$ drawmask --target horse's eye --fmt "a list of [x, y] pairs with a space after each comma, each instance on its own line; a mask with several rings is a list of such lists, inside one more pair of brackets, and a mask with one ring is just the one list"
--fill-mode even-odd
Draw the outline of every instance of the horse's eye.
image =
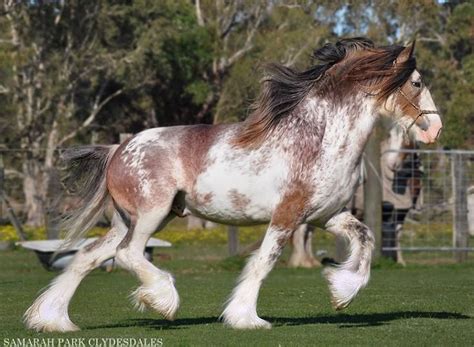
[[417, 88], [421, 88], [422, 84], [421, 81], [413, 81], [411, 82], [414, 87]]

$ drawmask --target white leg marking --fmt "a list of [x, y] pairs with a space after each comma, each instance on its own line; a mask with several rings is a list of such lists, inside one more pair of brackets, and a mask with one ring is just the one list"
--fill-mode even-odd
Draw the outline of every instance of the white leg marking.
[[55, 278], [45, 290], [28, 309], [24, 315], [24, 321], [28, 329], [46, 332], [60, 332], [75, 331], [80, 329], [70, 320], [68, 313], [68, 305], [76, 290], [83, 278], [92, 270], [106, 260], [114, 256], [116, 247], [124, 236], [127, 230], [118, 216], [114, 216], [112, 223], [113, 227], [106, 235], [104, 242], [89, 251], [82, 250], [78, 252], [73, 261], [62, 274]]
[[174, 280], [171, 274], [157, 268], [144, 257], [143, 253], [146, 243], [168, 214], [169, 209], [164, 209], [158, 212], [156, 211], [139, 216], [130, 241], [128, 245], [119, 246], [116, 258], [119, 264], [133, 273], [139, 278], [143, 284], [130, 294], [135, 305], [139, 310], [143, 310], [148, 307], [160, 313], [167, 319], [172, 320], [179, 306], [179, 296], [174, 285]]
[[226, 324], [233, 328], [242, 329], [254, 329], [263, 328], [268, 329], [272, 327], [270, 323], [258, 317], [256, 307], [260, 287], [262, 282], [271, 270], [281, 252], [282, 246], [278, 239], [286, 231], [275, 230], [270, 227], [266, 234], [260, 249], [253, 254], [245, 267], [237, 285], [232, 294], [224, 311], [221, 316]]
[[374, 247], [374, 239], [372, 231], [349, 213], [343, 212], [330, 219], [325, 228], [336, 235], [336, 237], [344, 237], [349, 239], [350, 245], [350, 254], [348, 259], [338, 267], [329, 267], [323, 272], [328, 281], [332, 297], [333, 304], [337, 310], [347, 307], [362, 288], [366, 286], [370, 277], [370, 270], [372, 251]]

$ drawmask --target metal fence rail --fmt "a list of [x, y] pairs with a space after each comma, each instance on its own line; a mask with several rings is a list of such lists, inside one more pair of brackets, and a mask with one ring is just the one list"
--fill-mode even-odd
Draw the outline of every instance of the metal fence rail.
[[382, 250], [386, 252], [394, 251], [405, 252], [452, 252], [455, 261], [465, 261], [474, 250], [474, 151], [460, 150], [437, 150], [406, 149], [402, 150], [388, 150], [381, 155], [392, 153], [405, 157], [401, 171], [400, 177], [394, 177], [393, 189], [400, 191], [411, 189], [412, 194], [417, 185], [420, 190], [418, 198], [406, 215], [405, 222], [398, 225], [398, 232], [392, 233], [385, 233]]

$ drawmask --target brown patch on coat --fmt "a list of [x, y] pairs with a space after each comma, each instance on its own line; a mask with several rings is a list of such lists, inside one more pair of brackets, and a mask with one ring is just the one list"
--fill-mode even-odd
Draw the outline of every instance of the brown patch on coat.
[[[134, 138], [131, 138], [122, 144], [116, 152], [110, 162], [107, 172], [107, 186], [116, 204], [130, 214], [136, 214], [137, 208], [150, 209], [157, 206], [170, 204], [176, 191], [176, 179], [173, 175], [173, 155], [169, 149], [153, 142], [141, 147], [139, 151], [131, 153], [126, 150], [126, 146]], [[131, 167], [130, 163], [137, 159], [136, 156], [140, 156], [140, 167]], [[157, 140], [163, 140], [163, 136], [171, 136], [164, 132], [157, 137]], [[143, 189], [144, 183], [141, 181], [145, 180], [149, 189], [146, 193]], [[144, 177], [139, 177], [138, 172], [143, 169], [146, 174]]]
[[106, 175], [107, 188], [113, 199], [115, 204], [130, 214], [135, 214], [137, 208], [136, 193], [138, 190], [139, 183], [136, 176], [130, 170], [127, 166], [127, 162], [132, 159], [130, 154], [125, 155], [123, 159], [123, 152], [132, 138], [129, 138], [121, 144], [114, 154], [109, 163]]
[[198, 193], [193, 194], [193, 197], [196, 203], [197, 204], [201, 206], [207, 205], [211, 203], [214, 196], [215, 195], [211, 192], [207, 192], [209, 193], [201, 194], [196, 194]]
[[196, 178], [210, 163], [207, 157], [210, 148], [229, 125], [196, 125], [187, 127], [183, 131], [178, 150], [178, 156], [181, 160], [184, 170], [186, 187], [188, 191], [191, 191]]
[[230, 199], [232, 205], [235, 210], [240, 212], [244, 211], [251, 201], [247, 196], [243, 194], [238, 192], [236, 189], [233, 189], [229, 191], [228, 195]]
[[153, 145], [146, 148], [142, 163], [143, 168], [147, 171], [147, 178], [150, 189], [148, 196], [143, 195], [141, 191], [138, 197], [140, 205], [147, 208], [151, 208], [159, 206], [169, 206], [175, 197], [177, 184], [177, 180], [174, 174], [174, 165], [173, 161], [174, 155], [170, 149], [159, 145]]
[[282, 230], [288, 230], [292, 233], [302, 221], [305, 215], [307, 206], [309, 205], [309, 200], [312, 195], [312, 190], [309, 185], [299, 180], [289, 185], [288, 189], [274, 212], [271, 225]]

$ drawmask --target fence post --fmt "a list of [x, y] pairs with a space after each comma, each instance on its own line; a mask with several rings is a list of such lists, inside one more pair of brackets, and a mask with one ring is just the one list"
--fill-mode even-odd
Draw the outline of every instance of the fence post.
[[[452, 176], [453, 200], [453, 248], [468, 248], [468, 220], [467, 216], [468, 212], [467, 203], [467, 180], [465, 166], [462, 159], [462, 155], [458, 153], [454, 153], [452, 156], [451, 166]], [[454, 251], [454, 258], [456, 262], [462, 262], [467, 260], [467, 250], [463, 250], [461, 251]]]
[[238, 254], [239, 243], [238, 234], [238, 227], [229, 225], [231, 226], [228, 226], [228, 247], [230, 256], [233, 256]]
[[381, 158], [380, 143], [382, 129], [378, 126], [375, 126], [366, 146], [365, 151], [364, 161], [366, 176], [364, 184], [364, 222], [373, 232], [375, 236], [375, 243], [374, 256], [376, 257], [380, 256], [381, 252], [382, 216], [382, 192], [381, 171], [380, 156]]

